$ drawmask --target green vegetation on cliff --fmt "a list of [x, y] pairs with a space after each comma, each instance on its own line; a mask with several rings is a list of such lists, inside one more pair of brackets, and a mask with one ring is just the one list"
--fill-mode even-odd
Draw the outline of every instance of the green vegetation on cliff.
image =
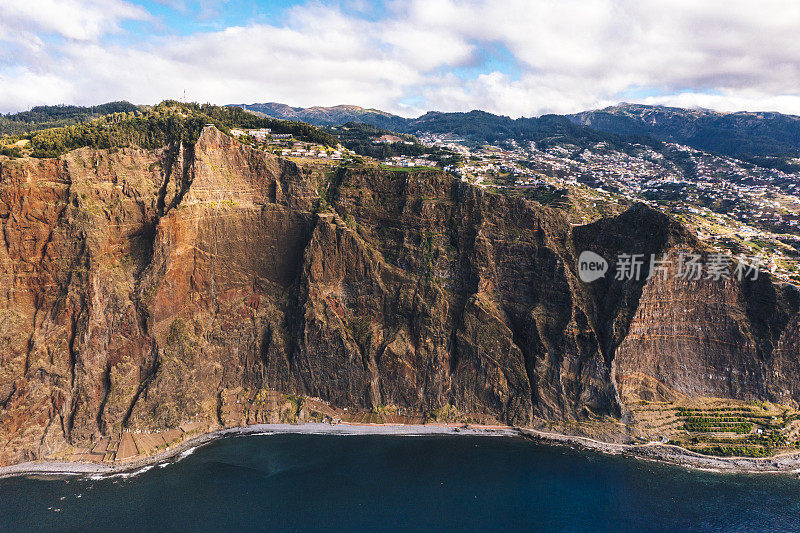
[[16, 146], [0, 146], [0, 155], [12, 158], [22, 157], [22, 151], [20, 147]]
[[338, 141], [334, 137], [310, 125], [257, 116], [237, 108], [192, 103], [188, 104], [174, 101], [166, 101], [144, 111], [137, 110], [111, 113], [99, 119], [79, 124], [33, 132], [23, 137], [30, 140], [30, 156], [42, 158], [57, 157], [71, 150], [84, 147], [106, 149], [130, 146], [152, 149], [179, 142], [192, 147], [206, 124], [212, 124], [222, 131], [228, 132], [231, 127], [248, 128], [269, 128], [278, 133], [289, 133], [302, 140], [329, 145], [336, 145]]
[[0, 135], [23, 135], [34, 131], [78, 124], [92, 120], [97, 117], [118, 113], [129, 113], [139, 111], [140, 107], [125, 101], [117, 101], [89, 107], [70, 105], [36, 106], [27, 111], [0, 116]]

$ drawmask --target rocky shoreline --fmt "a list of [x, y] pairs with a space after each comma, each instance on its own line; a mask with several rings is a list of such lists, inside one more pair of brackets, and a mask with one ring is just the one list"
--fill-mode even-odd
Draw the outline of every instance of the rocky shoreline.
[[352, 424], [303, 423], [299, 424], [257, 424], [248, 426], [218, 429], [189, 439], [162, 452], [149, 456], [117, 464], [81, 462], [73, 461], [52, 461], [44, 460], [21, 463], [0, 468], [0, 479], [9, 477], [30, 475], [57, 476], [89, 475], [94, 474], [109, 475], [133, 472], [176, 457], [205, 444], [221, 438], [240, 435], [290, 433], [307, 434], [352, 435], [395, 435], [399, 436], [464, 434], [473, 435], [519, 436], [519, 430], [509, 427], [464, 427], [460, 425], [432, 424], [418, 425], [366, 424]]
[[404, 425], [380, 424], [350, 424], [305, 423], [301, 424], [258, 424], [249, 426], [219, 429], [187, 440], [160, 453], [120, 464], [102, 464], [83, 462], [35, 461], [0, 467], [0, 479], [18, 476], [73, 476], [134, 474], [138, 471], [192, 452], [196, 448], [221, 438], [244, 435], [288, 433], [304, 434], [413, 436], [422, 435], [473, 435], [511, 437], [522, 437], [546, 444], [563, 445], [614, 455], [624, 455], [635, 459], [655, 461], [698, 470], [737, 474], [769, 473], [774, 474], [800, 474], [800, 452], [793, 452], [766, 458], [722, 457], [703, 455], [672, 445], [653, 442], [645, 444], [624, 444], [605, 442], [585, 437], [527, 428], [446, 424]]
[[569, 445], [615, 455], [625, 455], [636, 459], [656, 461], [697, 470], [711, 471], [723, 473], [746, 474], [764, 473], [779, 474], [800, 474], [800, 452], [796, 451], [764, 458], [735, 457], [722, 457], [699, 454], [674, 445], [657, 442], [642, 444], [624, 444], [604, 442], [586, 437], [576, 436], [531, 429], [519, 429], [520, 434], [540, 442], [555, 444]]

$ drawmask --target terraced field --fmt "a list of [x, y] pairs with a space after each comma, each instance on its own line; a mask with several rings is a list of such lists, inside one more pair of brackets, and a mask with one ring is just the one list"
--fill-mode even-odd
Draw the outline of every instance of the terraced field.
[[669, 442], [700, 453], [724, 456], [766, 457], [782, 451], [800, 447], [800, 412], [790, 408], [762, 402], [739, 402], [728, 400], [708, 399], [690, 404], [683, 402], [641, 402], [630, 406], [632, 431], [640, 440]]

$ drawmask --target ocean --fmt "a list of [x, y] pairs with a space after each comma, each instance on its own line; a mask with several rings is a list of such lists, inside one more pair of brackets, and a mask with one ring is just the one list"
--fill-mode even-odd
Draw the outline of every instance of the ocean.
[[23, 477], [0, 479], [0, 531], [57, 530], [76, 531], [274, 531], [680, 531], [797, 531], [800, 526], [800, 480], [789, 476], [716, 474], [558, 446], [545, 445], [515, 437], [274, 434], [226, 437], [186, 453], [181, 459], [155, 465], [134, 475], [54, 479]]

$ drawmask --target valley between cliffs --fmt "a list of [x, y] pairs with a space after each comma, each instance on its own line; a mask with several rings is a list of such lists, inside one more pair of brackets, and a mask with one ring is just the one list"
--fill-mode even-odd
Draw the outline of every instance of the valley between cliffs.
[[[782, 430], [791, 439], [800, 389], [800, 295], [795, 287], [773, 283], [766, 273], [755, 280], [689, 281], [657, 276], [643, 281], [619, 281], [610, 276], [587, 285], [576, 277], [579, 252], [590, 249], [610, 260], [619, 253], [674, 254], [681, 250], [703, 251], [703, 245], [674, 219], [641, 204], [618, 216], [575, 227], [564, 211], [517, 198], [489, 194], [438, 171], [393, 171], [367, 165], [329, 165], [296, 163], [241, 144], [209, 126], [192, 147], [177, 144], [158, 149], [75, 150], [57, 159], [0, 160], [0, 466], [47, 458], [131, 432], [163, 433], [181, 428], [215, 428], [281, 420], [284, 399], [296, 407], [295, 420], [311, 420], [314, 412], [391, 413], [443, 421], [473, 420], [520, 427], [544, 427], [621, 442], [680, 435], [686, 409], [746, 411], [754, 402], [764, 406], [759, 418], [783, 418]], [[273, 404], [276, 420], [255, 416], [258, 390], [286, 396]], [[299, 408], [303, 397], [318, 410]]]

